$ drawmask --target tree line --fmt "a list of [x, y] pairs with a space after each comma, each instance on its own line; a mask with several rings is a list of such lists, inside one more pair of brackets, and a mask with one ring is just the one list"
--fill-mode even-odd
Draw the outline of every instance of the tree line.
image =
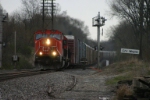
[[[109, 41], [106, 41], [100, 44], [105, 48], [102, 50], [113, 50], [117, 51], [117, 56], [119, 60], [122, 59], [128, 59], [132, 57], [136, 57], [145, 60], [149, 60], [150, 58], [149, 52], [150, 50], [150, 43], [149, 45], [150, 39], [150, 1], [148, 0], [109, 0], [110, 2], [110, 6], [109, 4], [111, 11], [109, 12], [112, 16], [116, 16], [120, 19], [120, 23], [116, 26], [113, 26], [111, 29], [110, 34], [114, 34], [110, 37]], [[23, 68], [27, 66], [32, 67], [32, 62], [34, 51], [34, 32], [38, 30], [43, 28], [42, 24], [43, 24], [42, 18], [41, 5], [41, 0], [22, 0], [22, 6], [20, 11], [17, 11], [10, 15], [7, 22], [3, 23], [3, 40], [6, 44], [6, 47], [3, 48], [3, 66], [9, 68], [9, 67], [13, 68], [14, 65], [13, 65], [11, 57], [14, 55], [14, 33], [16, 30], [17, 36], [17, 53], [20, 57], [20, 61], [18, 63], [19, 68]], [[58, 4], [57, 6], [54, 17], [54, 29], [57, 29], [61, 31], [65, 34], [73, 35], [93, 47], [97, 45], [96, 41], [92, 40], [90, 40], [86, 37], [90, 34], [88, 28], [84, 23], [84, 22], [78, 19], [72, 18], [68, 15], [67, 16], [67, 12], [60, 12], [60, 7]], [[141, 52], [141, 58], [139, 55], [135, 55], [121, 54], [120, 51], [121, 48], [139, 49]], [[46, 13], [45, 18], [45, 29], [51, 29], [51, 15]]]
[[110, 40], [114, 41], [116, 50], [120, 58], [126, 58], [124, 59], [130, 58], [130, 55], [128, 55], [120, 54], [120, 49], [123, 48], [139, 49], [140, 51], [140, 55], [138, 56], [132, 55], [132, 57], [136, 57], [141, 59], [144, 60], [149, 60], [150, 58], [149, 52], [150, 50], [150, 1], [148, 0], [111, 0], [110, 3], [111, 12], [110, 12], [112, 16], [116, 16], [120, 19], [120, 23], [118, 25], [111, 28], [111, 31], [113, 35], [111, 36]]
[[[11, 59], [14, 54], [14, 32], [16, 32], [16, 48], [17, 54], [20, 58], [19, 62], [17, 62], [17, 64], [16, 68], [32, 68], [33, 59], [34, 51], [34, 35], [35, 31], [43, 29], [42, 22], [43, 24], [42, 18], [41, 5], [38, 5], [41, 3], [40, 0], [22, 0], [22, 6], [20, 11], [17, 11], [10, 15], [7, 21], [8, 22], [3, 23], [3, 40], [6, 44], [6, 47], [3, 47], [3, 68], [14, 68], [14, 64]], [[60, 12], [60, 8], [58, 4], [54, 17], [54, 29], [60, 30], [64, 35], [69, 34], [69, 35], [73, 35], [89, 45], [94, 47], [96, 45], [96, 41], [92, 40], [90, 40], [86, 37], [89, 35], [89, 31], [88, 27], [84, 24], [84, 22], [78, 19], [72, 18], [66, 14], [68, 13], [66, 12]], [[51, 28], [51, 15], [49, 14], [45, 14], [45, 18], [44, 29], [52, 29]]]

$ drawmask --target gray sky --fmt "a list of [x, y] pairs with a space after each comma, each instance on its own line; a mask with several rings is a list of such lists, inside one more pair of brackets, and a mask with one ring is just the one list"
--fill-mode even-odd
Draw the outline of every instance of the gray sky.
[[[105, 35], [101, 36], [101, 40], [105, 40], [109, 37], [105, 34], [109, 34], [110, 26], [115, 25], [117, 25], [118, 21], [114, 18], [112, 19], [109, 14], [109, 7], [108, 2], [111, 0], [56, 0], [55, 3], [59, 3], [59, 4], [61, 8], [61, 12], [66, 11], [67, 11], [67, 15], [68, 15], [74, 18], [79, 19], [82, 21], [84, 21], [85, 25], [87, 25], [89, 29], [90, 33], [89, 39], [90, 38], [97, 40], [97, 27], [92, 27], [92, 18], [98, 15], [98, 12], [100, 12], [100, 15], [106, 18], [108, 20], [105, 22], [105, 26], [103, 26], [104, 34]], [[10, 14], [21, 8], [21, 0], [0, 0], [0, 2], [3, 8]]]

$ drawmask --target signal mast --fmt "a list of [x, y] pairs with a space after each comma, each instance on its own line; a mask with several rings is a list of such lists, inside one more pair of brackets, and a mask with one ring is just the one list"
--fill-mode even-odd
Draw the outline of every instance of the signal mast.
[[93, 27], [97, 26], [97, 48], [98, 46], [97, 51], [98, 51], [97, 60], [97, 68], [100, 68], [100, 27], [104, 26], [105, 25], [105, 21], [108, 20], [104, 18], [106, 17], [102, 17], [101, 18], [100, 13], [99, 11], [97, 16], [92, 18], [92, 23]]

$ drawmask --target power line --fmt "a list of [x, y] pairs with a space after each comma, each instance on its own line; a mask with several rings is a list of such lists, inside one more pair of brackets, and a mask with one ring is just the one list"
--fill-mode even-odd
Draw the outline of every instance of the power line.
[[[44, 26], [45, 25], [45, 16], [50, 14], [51, 15], [51, 25], [53, 30], [54, 29], [54, 13], [56, 9], [55, 8], [56, 8], [56, 3], [54, 3], [54, 0], [50, 0], [50, 1], [49, 0], [43, 0], [43, 2], [42, 2], [42, 15], [43, 15], [42, 20], [43, 20], [43, 30], [46, 27]], [[51, 1], [51, 2], [50, 2]]]

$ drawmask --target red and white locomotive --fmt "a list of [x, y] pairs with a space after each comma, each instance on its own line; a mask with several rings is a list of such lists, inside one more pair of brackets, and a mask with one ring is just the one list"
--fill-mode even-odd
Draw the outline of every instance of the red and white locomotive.
[[65, 66], [65, 65], [67, 66], [69, 62], [68, 53], [68, 48], [67, 39], [63, 34], [63, 33], [57, 30], [43, 30], [45, 31], [40, 30], [36, 32], [35, 33], [34, 40], [35, 44], [35, 48], [34, 61], [35, 65], [45, 65], [43, 66], [47, 65], [51, 67], [53, 66], [55, 69], [59, 69]]
[[91, 64], [95, 63], [97, 55], [97, 51], [85, 43], [78, 39], [72, 35], [63, 35], [63, 33], [57, 30], [43, 30], [45, 31], [40, 30], [36, 32], [35, 33], [34, 40], [35, 44], [35, 48], [34, 61], [35, 65], [42, 65], [50, 67], [52, 67], [55, 69], [59, 69], [64, 67], [68, 67], [70, 65], [79, 65], [84, 62], [82, 61], [84, 58], [86, 64]]

